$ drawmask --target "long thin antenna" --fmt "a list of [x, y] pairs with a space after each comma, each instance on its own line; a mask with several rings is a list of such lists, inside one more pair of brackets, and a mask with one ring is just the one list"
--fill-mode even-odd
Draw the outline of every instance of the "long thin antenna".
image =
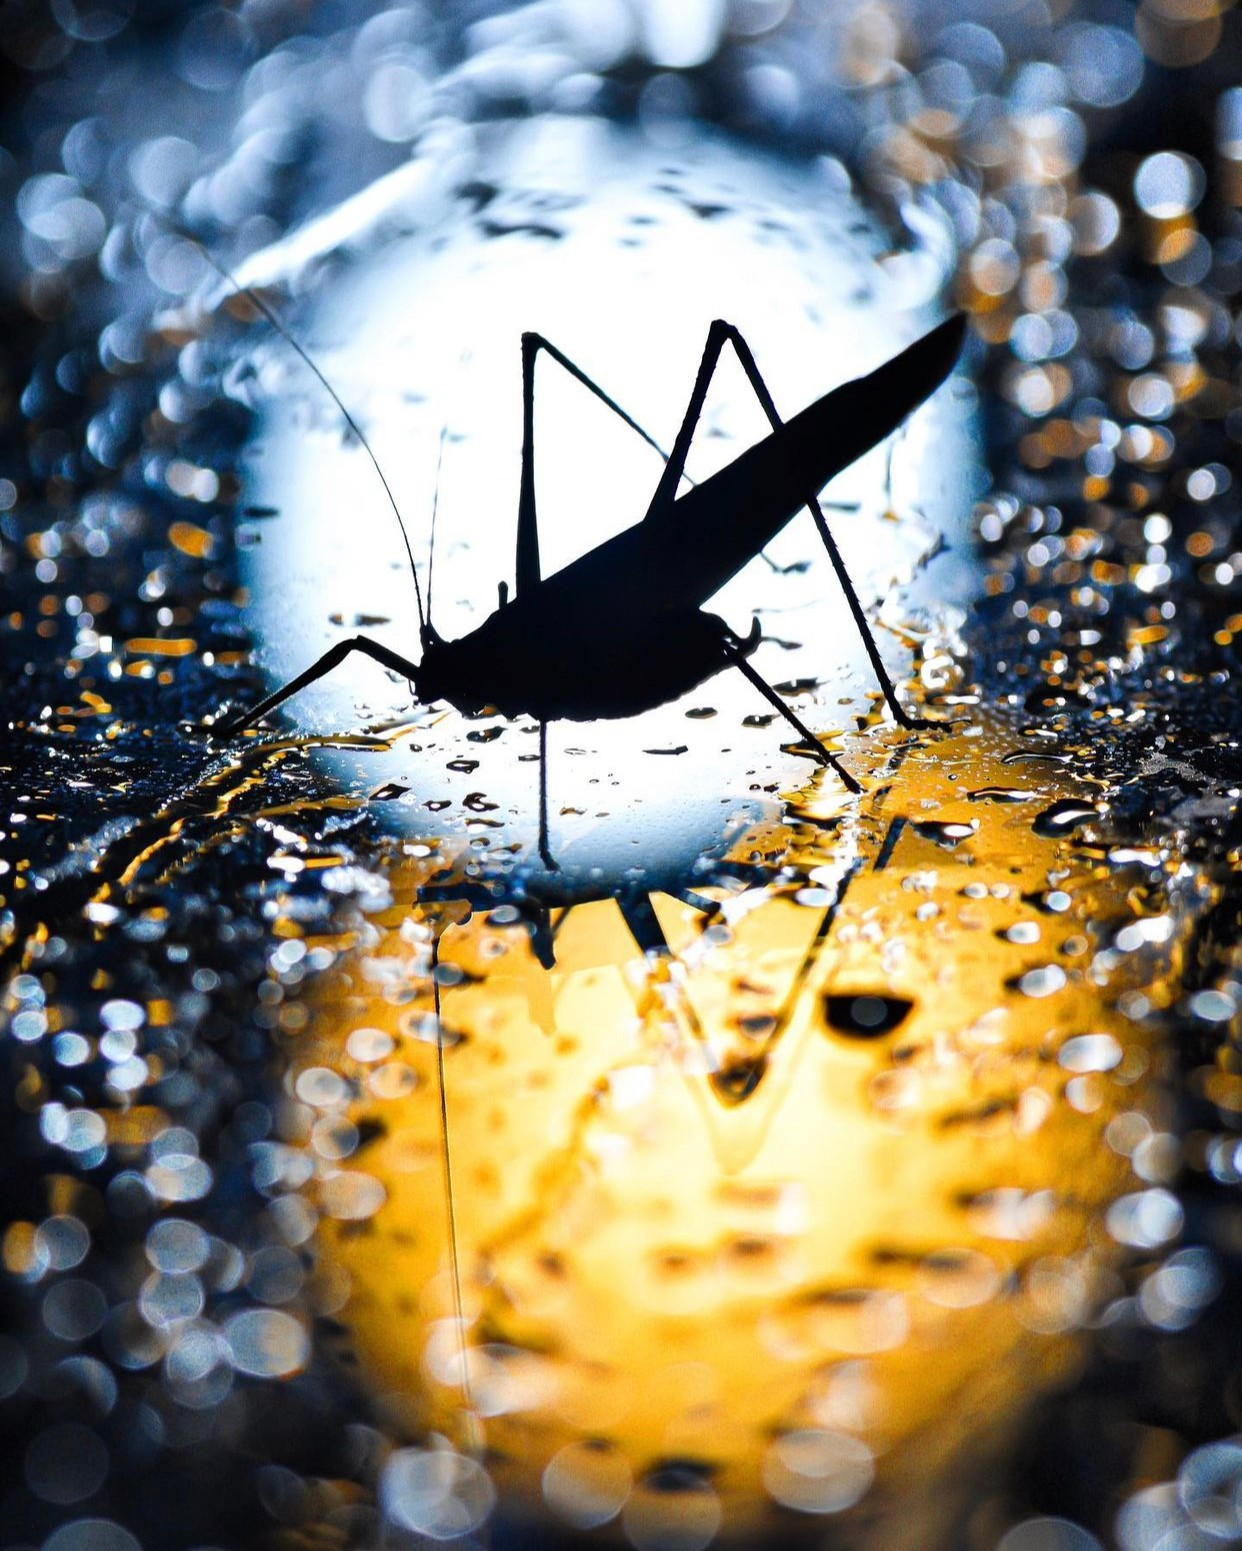
[[443, 1183], [445, 1196], [455, 1319], [457, 1326], [463, 1395], [470, 1420], [468, 1446], [472, 1447], [475, 1441], [473, 1435], [477, 1422], [471, 1384], [465, 1322], [449, 1132], [444, 1052], [444, 1038], [439, 981], [437, 975], [442, 925], [433, 940], [432, 971], [433, 1000], [436, 1025], [436, 1063], [442, 1148]]
[[288, 344], [311, 371], [331, 398], [350, 429], [364, 449], [379, 479], [401, 532], [414, 584], [420, 631], [425, 630], [426, 625], [421, 588], [407, 531], [391, 489], [373, 449], [361, 428], [323, 372], [270, 305], [251, 287], [242, 284], [218, 258], [189, 233], [179, 232], [181, 236], [194, 243], [209, 264], [234, 290], [236, 294], [246, 297]]
[[432, 592], [436, 527], [443, 456], [448, 426], [442, 425], [439, 439], [431, 521], [427, 578], [427, 626], [429, 631], [433, 630], [432, 619]]

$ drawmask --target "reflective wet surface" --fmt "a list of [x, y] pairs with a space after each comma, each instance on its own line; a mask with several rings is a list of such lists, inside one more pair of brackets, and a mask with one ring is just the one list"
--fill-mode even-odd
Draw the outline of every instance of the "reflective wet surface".
[[[343, 1338], [381, 1392], [420, 1395], [427, 1421], [467, 1450], [479, 1436], [504, 1497], [573, 1524], [604, 1520], [602, 1492], [639, 1545], [675, 1532], [685, 1490], [726, 1539], [798, 1534], [797, 1515], [833, 1515], [852, 1544], [920, 1544], [956, 1515], [1041, 1392], [1076, 1362], [1082, 1332], [1118, 1295], [1122, 1246], [1155, 1252], [1177, 1239], [1183, 1214], [1157, 1156], [1175, 1148], [1157, 1091], [1165, 1049], [1151, 1020], [1126, 1014], [1162, 991], [1208, 898], [1176, 850], [1092, 868], [1084, 834], [1037, 839], [1040, 820], [1079, 782], [1052, 765], [1023, 790], [1003, 785], [1015, 729], [982, 717], [920, 746], [893, 736], [868, 740], [870, 792], [847, 811], [816, 787], [791, 794], [783, 830], [754, 836], [774, 876], [703, 911], [654, 898], [672, 953], [639, 961], [615, 905], [581, 906], [559, 921], [553, 969], [535, 961], [526, 927], [505, 910], [433, 933], [398, 904], [317, 983], [308, 1030], [286, 1043], [298, 1131], [311, 1161], [326, 1275], [348, 1277]], [[389, 874], [395, 900], [409, 898], [428, 864], [401, 860]], [[453, 1249], [434, 1204], [451, 1184]]]
[[[4, 50], [21, 82], [0, 172], [9, 191], [0, 522], [7, 721], [2, 892], [7, 1200], [0, 1391], [12, 1468], [1, 1521], [6, 1545], [97, 1547], [500, 1544], [598, 1538], [637, 1549], [807, 1540], [821, 1545], [1198, 1551], [1242, 1536], [1238, 1507], [1237, 53], [1232, 14], [1147, 3], [1138, 10], [516, 7], [465, 27], [404, 8], [305, 20], [249, 7], [185, 15], [64, 6], [5, 30]], [[408, 572], [332, 402], [227, 288], [183, 228], [266, 293], [360, 414], [394, 479], [423, 563], [441, 427], [437, 618], [447, 631], [488, 609], [510, 564], [520, 421], [517, 334], [539, 326], [667, 437], [681, 406], [708, 317], [736, 316], [789, 408], [877, 362], [954, 303], [973, 317], [957, 384], [826, 497], [905, 694], [939, 724], [917, 737], [884, 718], [818, 565], [778, 574], [761, 559], [720, 603], [743, 631], [760, 610], [765, 672], [864, 786], [856, 797], [782, 745], [765, 711], [721, 678], [648, 722], [565, 729], [552, 792], [572, 888], [525, 865], [536, 796], [522, 724], [413, 711], [404, 686], [370, 665], [226, 749], [205, 735], [223, 706], [246, 704], [343, 632], [402, 630]], [[549, 568], [609, 532], [659, 461], [540, 382]], [[700, 814], [622, 891], [592, 874], [591, 841], [630, 813]], [[762, 428], [736, 380], [725, 380], [700, 453], [710, 471]], [[596, 299], [570, 283], [578, 258], [624, 299], [586, 338]], [[776, 565], [802, 567], [817, 543], [795, 524], [772, 548]]]

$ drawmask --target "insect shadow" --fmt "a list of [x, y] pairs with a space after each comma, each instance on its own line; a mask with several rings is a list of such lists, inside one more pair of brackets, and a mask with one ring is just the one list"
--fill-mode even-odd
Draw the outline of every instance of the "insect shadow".
[[[745, 637], [702, 606], [805, 507], [815, 523], [894, 719], [904, 727], [930, 726], [905, 712], [885, 667], [817, 494], [830, 479], [895, 430], [948, 376], [962, 348], [966, 319], [955, 315], [868, 375], [832, 390], [786, 422], [781, 417], [747, 343], [734, 324], [712, 322], [689, 401], [670, 453], [558, 346], [536, 332], [522, 335], [523, 427], [514, 594], [502, 580], [497, 610], [456, 641], [443, 639], [430, 620], [431, 565], [426, 609], [407, 533], [388, 484], [365, 436], [321, 370], [261, 297], [237, 286], [286, 339], [331, 396], [376, 469], [400, 526], [414, 581], [422, 657], [417, 662], [362, 634], [340, 641], [303, 672], [256, 704], [210, 727], [214, 739], [232, 738], [339, 665], [358, 651], [405, 678], [424, 705], [444, 700], [468, 715], [492, 709], [508, 717], [531, 715], [539, 724], [539, 855], [550, 872], [557, 872], [548, 826], [547, 726], [551, 721], [632, 717], [678, 698], [729, 667], [738, 670], [797, 734], [796, 748], [830, 767], [852, 793], [861, 787], [748, 660], [761, 641], [758, 619]], [[534, 472], [534, 373], [539, 352], [546, 353], [660, 454], [666, 464], [645, 512], [638, 521], [549, 577], [541, 572]], [[691, 484], [684, 466], [724, 345], [731, 344], [772, 428], [767, 436], [703, 482]], [[533, 934], [540, 959], [551, 962], [546, 908]]]

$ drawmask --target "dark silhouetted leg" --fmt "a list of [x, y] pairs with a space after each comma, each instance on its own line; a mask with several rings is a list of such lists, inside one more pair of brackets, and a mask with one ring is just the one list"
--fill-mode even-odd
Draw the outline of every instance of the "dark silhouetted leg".
[[[523, 383], [523, 446], [521, 470], [515, 576], [518, 589], [536, 584], [540, 578], [536, 493], [534, 479], [534, 364], [539, 350], [544, 351], [638, 434], [668, 464], [671, 455], [592, 378], [543, 335], [527, 331], [522, 337]], [[771, 569], [779, 572], [787, 568], [780, 567], [761, 550], [762, 556]], [[829, 504], [840, 510], [857, 510], [857, 503]], [[693, 487], [695, 481], [684, 472], [684, 458], [679, 477]], [[507, 586], [500, 607], [508, 601]]]
[[653, 907], [649, 892], [632, 890], [618, 893], [616, 900], [624, 922], [642, 953], [658, 953], [666, 957], [671, 954], [670, 946]]
[[818, 740], [781, 697], [758, 673], [743, 654], [732, 647], [726, 646], [725, 650], [728, 661], [739, 669], [773, 707], [792, 725], [811, 752], [820, 762], [833, 768], [849, 791], [857, 793], [863, 789], [836, 757], [822, 747]]
[[545, 865], [551, 870], [560, 870], [550, 850], [548, 823], [547, 759], [547, 722], [539, 721], [539, 825], [538, 846], [539, 854]]
[[411, 661], [366, 637], [356, 636], [336, 644], [308, 669], [280, 689], [265, 698], [249, 710], [235, 715], [209, 730], [213, 738], [230, 737], [257, 721], [302, 689], [328, 674], [341, 664], [350, 653], [359, 651], [412, 682], [417, 669]]
[[711, 324], [700, 365], [674, 446], [648, 508], [646, 518], [665, 511], [674, 501], [697, 424], [701, 415], [710, 382], [726, 340], [736, 333], [732, 326], [718, 319]]
[[[935, 725], [923, 719], [910, 716], [899, 703], [895, 689], [883, 663], [865, 614], [817, 495], [807, 496], [806, 506], [813, 519], [843, 591], [885, 699], [896, 721], [906, 728], [919, 728]], [[771, 424], [775, 430], [783, 424], [748, 344], [737, 329], [729, 326], [729, 334], [742, 365]], [[888, 479], [891, 490], [891, 454]]]
[[523, 437], [515, 572], [517, 593], [537, 585], [541, 576], [539, 552], [534, 475], [534, 370], [536, 358], [540, 350], [546, 351], [552, 358], [618, 416], [666, 461], [669, 457], [649, 433], [582, 369], [541, 334], [526, 331], [522, 336], [523, 400]]
[[[726, 342], [731, 342], [741, 364], [774, 430], [784, 425], [746, 341], [735, 326], [717, 318], [711, 325], [696, 380], [675, 444], [648, 511], [648, 517], [672, 504], [714, 371]], [[804, 503], [814, 521], [842, 589], [886, 701], [896, 721], [907, 729], [935, 725], [910, 716], [902, 707], [880, 655], [861, 604], [816, 494], [810, 493]]]

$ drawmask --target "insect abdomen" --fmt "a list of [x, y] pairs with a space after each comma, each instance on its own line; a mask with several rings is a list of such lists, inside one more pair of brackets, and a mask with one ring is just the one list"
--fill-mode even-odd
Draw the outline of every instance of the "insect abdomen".
[[646, 608], [611, 613], [578, 609], [561, 612], [518, 609], [516, 605], [493, 616], [472, 635], [445, 648], [447, 675], [436, 691], [463, 709], [476, 710], [488, 702], [508, 716], [527, 714], [541, 720], [588, 720], [634, 716], [680, 696], [722, 669], [727, 628], [721, 619], [692, 610], [652, 615]]

